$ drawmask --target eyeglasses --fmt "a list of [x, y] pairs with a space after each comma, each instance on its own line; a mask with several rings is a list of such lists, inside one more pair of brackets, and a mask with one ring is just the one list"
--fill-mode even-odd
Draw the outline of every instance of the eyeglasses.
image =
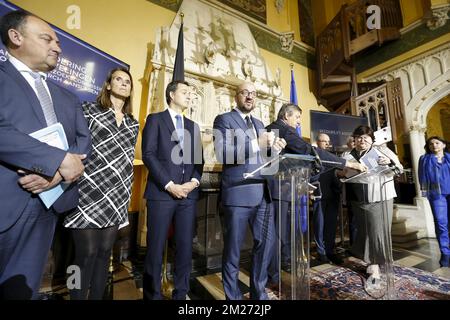
[[255, 96], [256, 98], [257, 92], [255, 91], [250, 91], [245, 89], [241, 91], [240, 90], [239, 94], [243, 94], [242, 95], [247, 97], [249, 96], [254, 98]]

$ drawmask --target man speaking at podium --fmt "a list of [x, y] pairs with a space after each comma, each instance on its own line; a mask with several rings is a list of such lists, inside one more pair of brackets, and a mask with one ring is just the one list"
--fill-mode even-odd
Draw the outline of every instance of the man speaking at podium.
[[273, 133], [265, 132], [263, 123], [250, 114], [255, 107], [257, 93], [254, 84], [245, 82], [237, 86], [235, 100], [237, 107], [231, 111], [217, 116], [214, 122], [214, 145], [217, 158], [223, 165], [221, 189], [221, 200], [224, 213], [224, 248], [222, 262], [222, 273], [224, 289], [227, 300], [242, 300], [242, 294], [239, 288], [239, 270], [240, 248], [245, 238], [248, 223], [253, 234], [252, 268], [250, 278], [250, 300], [264, 300], [268, 299], [265, 289], [267, 278], [267, 267], [269, 259], [270, 239], [273, 235], [273, 209], [270, 192], [266, 182], [263, 178], [259, 177], [244, 179], [243, 174], [256, 170], [263, 162], [264, 151], [270, 148], [276, 152], [280, 152], [286, 145], [284, 139], [276, 138]]
[[[282, 105], [277, 116], [277, 120], [270, 124], [266, 129], [277, 133], [278, 136], [286, 141], [287, 145], [283, 151], [287, 153], [315, 156], [316, 160], [315, 167], [315, 177], [311, 178], [317, 180], [320, 174], [334, 168], [341, 168], [348, 167], [360, 171], [365, 171], [367, 167], [355, 161], [348, 161], [320, 148], [316, 148], [302, 139], [297, 132], [296, 128], [300, 125], [301, 115], [302, 111], [297, 104], [287, 103]], [[275, 243], [273, 243], [272, 248], [271, 261], [269, 265], [269, 286], [275, 285], [279, 280], [279, 271], [276, 265], [277, 255]], [[282, 250], [281, 255], [282, 264], [289, 269], [290, 261], [289, 251], [288, 249], [290, 245], [287, 230], [282, 234]], [[288, 205], [282, 201], [282, 212], [276, 212], [276, 215], [281, 214], [281, 222], [283, 230], [286, 230], [288, 223]], [[334, 162], [336, 165], [329, 165], [325, 163], [322, 166], [322, 161]], [[285, 200], [279, 199], [275, 195], [276, 201]], [[274, 206], [278, 209], [278, 204]]]
[[[13, 11], [0, 18], [0, 33], [2, 41], [8, 50], [9, 60], [0, 64], [0, 205], [0, 299], [37, 299], [41, 278], [53, 238], [57, 217], [56, 213], [61, 213], [73, 208], [78, 204], [78, 188], [75, 182], [83, 173], [84, 169], [82, 162], [90, 151], [91, 145], [90, 132], [82, 112], [81, 105], [76, 96], [46, 79], [46, 73], [55, 68], [61, 51], [58, 38], [52, 28], [45, 22], [32, 14], [22, 11]], [[65, 151], [48, 145], [30, 137], [29, 134], [59, 122], [62, 126], [67, 139], [69, 150]], [[39, 198], [38, 194], [62, 182], [72, 183], [50, 208], [46, 208]]]

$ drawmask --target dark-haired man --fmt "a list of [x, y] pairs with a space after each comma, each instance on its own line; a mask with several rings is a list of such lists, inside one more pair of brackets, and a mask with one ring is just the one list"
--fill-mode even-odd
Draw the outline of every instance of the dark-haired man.
[[[75, 207], [78, 203], [78, 188], [75, 182], [83, 173], [84, 168], [82, 161], [90, 151], [91, 145], [90, 132], [85, 121], [78, 98], [68, 91], [47, 80], [46, 74], [55, 68], [61, 51], [58, 38], [52, 28], [45, 22], [32, 14], [22, 11], [12, 11], [0, 19], [0, 36], [8, 52], [8, 61], [0, 64], [0, 187], [0, 214], [0, 299], [37, 299], [41, 278], [53, 237], [58, 214]], [[33, 132], [58, 122], [62, 124], [69, 144], [69, 151], [64, 151], [41, 142], [28, 135]], [[38, 194], [62, 182], [72, 183], [48, 210], [40, 200]]]
[[[285, 153], [289, 153], [307, 155], [313, 155], [325, 161], [339, 162], [341, 168], [348, 167], [358, 170], [365, 170], [364, 166], [356, 162], [347, 161], [325, 150], [317, 148], [306, 142], [299, 135], [296, 129], [300, 124], [302, 110], [295, 104], [287, 103], [282, 105], [277, 115], [277, 119], [265, 128], [269, 129], [285, 140], [287, 144], [284, 150]], [[281, 260], [288, 269], [291, 259], [289, 251], [290, 245], [288, 208], [290, 199], [284, 199], [282, 195], [277, 195], [276, 192], [273, 196], [275, 200], [281, 202], [281, 212], [276, 212], [276, 216], [280, 215], [280, 220], [282, 230], [281, 241]], [[279, 267], [276, 262], [278, 261], [275, 243], [273, 245], [271, 262], [269, 266], [269, 287], [275, 286], [279, 281]], [[334, 168], [325, 165], [321, 172]], [[279, 208], [277, 203], [274, 208]]]
[[147, 200], [147, 253], [145, 263], [143, 288], [144, 292], [144, 300], [157, 300], [162, 299], [161, 288], [161, 271], [164, 246], [172, 220], [174, 220], [176, 250], [174, 276], [174, 283], [175, 287], [171, 298], [178, 300], [184, 300], [189, 290], [189, 284], [192, 256], [192, 245], [195, 221], [196, 205], [199, 194], [198, 190], [203, 170], [203, 159], [201, 138], [199, 126], [191, 120], [183, 116], [183, 112], [188, 108], [191, 90], [188, 83], [183, 81], [173, 81], [166, 87], [166, 101], [169, 108], [162, 112], [148, 115], [143, 132], [142, 153], [143, 161], [149, 171], [146, 189], [144, 195]]

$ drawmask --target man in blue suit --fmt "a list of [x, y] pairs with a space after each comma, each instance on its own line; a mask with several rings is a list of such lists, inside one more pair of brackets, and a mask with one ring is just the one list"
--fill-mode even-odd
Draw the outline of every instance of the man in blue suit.
[[200, 129], [197, 124], [182, 115], [189, 105], [191, 88], [187, 82], [173, 81], [166, 87], [166, 100], [169, 108], [162, 112], [148, 115], [143, 132], [142, 153], [144, 163], [149, 171], [146, 188], [144, 196], [147, 200], [147, 253], [145, 261], [143, 289], [144, 293], [144, 300], [157, 300], [162, 299], [161, 290], [161, 270], [164, 246], [170, 225], [174, 219], [176, 249], [175, 258], [174, 283], [173, 299], [184, 300], [189, 289], [189, 281], [192, 263], [192, 245], [196, 213], [196, 204], [199, 194], [198, 190], [203, 170], [203, 156]]
[[[53, 237], [58, 214], [75, 207], [78, 203], [78, 190], [76, 181], [83, 173], [84, 168], [82, 161], [90, 151], [91, 144], [90, 133], [83, 115], [80, 102], [73, 94], [47, 80], [45, 74], [55, 68], [61, 50], [57, 36], [48, 24], [37, 17], [23, 11], [14, 11], [3, 16], [0, 21], [0, 33], [3, 44], [7, 47], [9, 59], [0, 65], [0, 187], [0, 285], [0, 299], [37, 299], [41, 278]], [[62, 123], [70, 147], [67, 152], [48, 145], [30, 137], [29, 134], [57, 122]], [[71, 184], [50, 209], [46, 209], [37, 194], [63, 181]]]
[[265, 289], [267, 278], [267, 269], [269, 258], [270, 240], [274, 233], [273, 218], [273, 208], [267, 181], [257, 174], [254, 178], [244, 179], [242, 174], [252, 172], [262, 164], [268, 149], [279, 152], [286, 146], [284, 139], [276, 138], [274, 133], [265, 132], [263, 123], [250, 114], [255, 107], [256, 89], [252, 83], [245, 82], [237, 87], [235, 99], [237, 107], [230, 112], [219, 115], [214, 120], [214, 137], [215, 151], [218, 161], [223, 164], [221, 188], [221, 201], [224, 214], [224, 248], [222, 262], [222, 275], [225, 294], [227, 299], [234, 300], [242, 300], [242, 294], [239, 288], [239, 270], [240, 248], [245, 238], [246, 229], [248, 224], [252, 232], [254, 242], [250, 280], [250, 298], [256, 300], [264, 300], [268, 299]]

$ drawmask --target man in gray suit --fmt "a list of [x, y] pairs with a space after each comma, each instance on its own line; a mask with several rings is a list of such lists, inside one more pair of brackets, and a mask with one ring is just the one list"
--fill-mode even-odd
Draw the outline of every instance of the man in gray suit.
[[221, 199], [224, 216], [224, 248], [222, 262], [222, 275], [225, 294], [227, 299], [234, 300], [243, 299], [238, 283], [240, 252], [240, 248], [245, 238], [246, 229], [248, 223], [252, 232], [254, 244], [252, 256], [252, 268], [250, 278], [250, 299], [263, 300], [268, 298], [265, 289], [267, 278], [267, 267], [269, 260], [270, 239], [273, 235], [274, 230], [273, 221], [273, 208], [267, 181], [258, 175], [248, 179], [243, 178], [244, 173], [251, 172], [262, 165], [265, 152], [269, 149], [274, 152], [280, 152], [286, 145], [284, 139], [276, 138], [273, 132], [265, 132], [263, 123], [250, 114], [255, 107], [256, 89], [252, 83], [245, 82], [239, 85], [236, 90], [235, 100], [237, 107], [230, 112], [219, 115], [214, 120], [214, 141], [216, 156], [223, 165], [221, 189]]

